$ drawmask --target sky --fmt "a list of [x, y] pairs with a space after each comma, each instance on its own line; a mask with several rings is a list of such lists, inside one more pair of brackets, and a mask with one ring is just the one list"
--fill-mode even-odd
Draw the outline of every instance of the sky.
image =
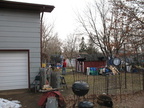
[[87, 3], [92, 1], [94, 0], [8, 0], [11, 1], [17, 1], [21, 2], [36, 3], [50, 5], [51, 5], [55, 6], [54, 10], [50, 13], [45, 13], [44, 16], [44, 22], [45, 20], [46, 24], [48, 24], [52, 22], [54, 22], [55, 31], [54, 29], [54, 31], [58, 33], [58, 35], [61, 39], [65, 39], [67, 35], [72, 34], [70, 33], [74, 33], [74, 32], [77, 28], [76, 15], [75, 13], [78, 11], [83, 11], [86, 6]]

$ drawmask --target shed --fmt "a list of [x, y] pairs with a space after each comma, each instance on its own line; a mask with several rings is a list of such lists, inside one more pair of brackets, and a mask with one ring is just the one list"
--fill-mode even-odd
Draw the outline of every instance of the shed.
[[81, 62], [77, 60], [76, 61], [76, 71], [78, 72], [82, 72], [86, 73], [87, 69], [87, 67], [91, 67], [100, 68], [105, 66], [106, 64], [106, 58], [102, 55], [104, 54], [98, 53], [96, 54], [81, 54], [80, 57], [85, 58], [87, 58], [85, 60]]
[[41, 67], [41, 31], [40, 26], [41, 28], [40, 13], [43, 12], [51, 12], [54, 8], [54, 6], [50, 5], [46, 5], [30, 3], [19, 2], [11, 1], [7, 1], [1, 0], [0, 3], [0, 90], [24, 89], [26, 89], [30, 88], [30, 84], [32, 83], [35, 77], [39, 72], [39, 68]]

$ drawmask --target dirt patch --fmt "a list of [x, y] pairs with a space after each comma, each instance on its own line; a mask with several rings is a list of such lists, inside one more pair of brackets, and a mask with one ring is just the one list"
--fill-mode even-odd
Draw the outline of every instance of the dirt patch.
[[[44, 93], [38, 93], [40, 92], [35, 93], [27, 90], [22, 91], [16, 90], [18, 91], [10, 91], [0, 92], [0, 98], [2, 98], [10, 100], [17, 100], [21, 102], [22, 108], [39, 108], [41, 107], [37, 105], [38, 101], [42, 95]], [[144, 91], [141, 91], [141, 92], [130, 95], [120, 97], [123, 98], [121, 102], [119, 99], [120, 98], [117, 98], [113, 97], [114, 107], [115, 108], [143, 108], [144, 104]], [[61, 92], [64, 97], [66, 100], [68, 106], [66, 107], [68, 108], [72, 108], [72, 106], [74, 98], [71, 88], [70, 86], [68, 89], [63, 89]], [[95, 99], [91, 99], [92, 102], [96, 103], [96, 97]], [[96, 108], [96, 104], [95, 103], [95, 108]]]

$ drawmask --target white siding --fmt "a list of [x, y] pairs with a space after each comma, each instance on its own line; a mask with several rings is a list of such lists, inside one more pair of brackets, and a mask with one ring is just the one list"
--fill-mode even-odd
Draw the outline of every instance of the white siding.
[[25, 49], [30, 51], [30, 78], [33, 78], [29, 80], [32, 82], [34, 79], [33, 80], [34, 76], [38, 74], [40, 65], [40, 17], [39, 12], [16, 10], [0, 9], [0, 50], [6, 49], [11, 50], [25, 50]]

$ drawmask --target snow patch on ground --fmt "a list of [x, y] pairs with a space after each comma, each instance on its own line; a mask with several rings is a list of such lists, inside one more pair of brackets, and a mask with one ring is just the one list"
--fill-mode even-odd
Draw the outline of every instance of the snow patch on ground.
[[0, 98], [0, 108], [21, 108], [23, 106], [19, 103], [21, 102], [17, 100], [14, 100], [10, 101], [6, 99]]

